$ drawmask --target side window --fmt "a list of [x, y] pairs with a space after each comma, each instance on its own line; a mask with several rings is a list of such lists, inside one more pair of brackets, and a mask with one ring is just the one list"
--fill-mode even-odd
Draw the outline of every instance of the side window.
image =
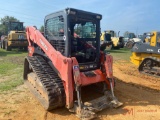
[[160, 47], [160, 33], [157, 33], [157, 46]]
[[57, 17], [51, 18], [46, 21], [46, 28], [45, 26], [46, 33], [48, 36], [55, 37], [63, 37], [64, 35], [64, 20], [63, 16], [59, 16]]

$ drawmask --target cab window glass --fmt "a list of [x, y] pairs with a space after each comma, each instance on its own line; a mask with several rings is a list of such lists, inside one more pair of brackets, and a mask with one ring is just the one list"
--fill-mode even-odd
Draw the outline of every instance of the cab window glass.
[[46, 21], [46, 29], [45, 27], [46, 31], [46, 35], [51, 36], [61, 37], [64, 36], [64, 20], [63, 16], [59, 16], [57, 17], [51, 18]]

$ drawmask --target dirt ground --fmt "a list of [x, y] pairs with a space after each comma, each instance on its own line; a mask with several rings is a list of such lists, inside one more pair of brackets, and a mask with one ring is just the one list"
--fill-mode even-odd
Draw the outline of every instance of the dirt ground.
[[[114, 63], [114, 76], [116, 80], [116, 85], [115, 94], [119, 101], [123, 102], [124, 104], [123, 106], [117, 109], [110, 108], [102, 111], [98, 113], [98, 117], [94, 120], [150, 120], [160, 120], [160, 79], [149, 76], [143, 75], [138, 72], [136, 66], [130, 63], [126, 63], [126, 61], [119, 60], [115, 60]], [[11, 91], [8, 91], [0, 94], [0, 120], [78, 120], [78, 119], [75, 115], [71, 113], [65, 108], [61, 108], [54, 110], [50, 112], [46, 112], [44, 109], [35, 98], [29, 91], [25, 85], [22, 85], [17, 88]]]

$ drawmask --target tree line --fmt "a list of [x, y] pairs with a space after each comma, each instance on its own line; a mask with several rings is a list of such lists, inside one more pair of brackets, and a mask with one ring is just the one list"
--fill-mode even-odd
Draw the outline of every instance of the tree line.
[[[4, 16], [4, 17], [0, 19], [0, 38], [2, 34], [3, 35], [9, 34], [8, 33], [8, 29], [6, 23], [7, 22], [11, 21], [15, 22], [19, 22], [21, 21], [16, 18], [12, 16]], [[44, 32], [44, 28], [43, 24], [40, 28], [40, 31], [43, 32]], [[24, 26], [24, 28], [25, 28], [25, 27]]]

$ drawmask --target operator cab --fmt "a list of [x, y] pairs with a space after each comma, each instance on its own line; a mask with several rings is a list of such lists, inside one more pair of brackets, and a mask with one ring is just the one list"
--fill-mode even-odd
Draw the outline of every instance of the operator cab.
[[69, 57], [76, 57], [77, 60], [80, 66], [80, 70], [83, 71], [87, 70], [96, 69], [99, 67], [100, 53], [100, 21], [102, 18], [101, 14], [97, 14], [80, 10], [75, 9], [71, 8], [67, 8], [67, 9], [48, 15], [45, 18], [45, 30], [44, 35], [57, 51], [60, 51], [64, 56]]
[[77, 18], [79, 19], [72, 18], [70, 22], [71, 38], [71, 57], [76, 57], [78, 62], [81, 63], [89, 62], [93, 62], [96, 61], [96, 46], [97, 48], [96, 39], [96, 22], [90, 20], [84, 19]]
[[24, 30], [23, 26], [23, 22], [9, 22], [9, 27], [8, 28], [9, 30], [7, 31], [23, 31]]

